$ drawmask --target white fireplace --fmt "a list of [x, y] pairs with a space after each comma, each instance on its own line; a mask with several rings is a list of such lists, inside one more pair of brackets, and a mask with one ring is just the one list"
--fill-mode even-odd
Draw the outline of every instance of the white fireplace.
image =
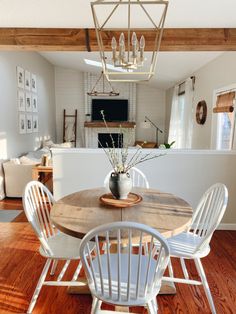
[[135, 123], [131, 122], [115, 123], [108, 123], [109, 130], [105, 127], [103, 122], [85, 122], [85, 147], [88, 148], [98, 148], [98, 134], [105, 133], [109, 133], [118, 134], [121, 132], [123, 135], [123, 142], [124, 146], [133, 146], [135, 143]]

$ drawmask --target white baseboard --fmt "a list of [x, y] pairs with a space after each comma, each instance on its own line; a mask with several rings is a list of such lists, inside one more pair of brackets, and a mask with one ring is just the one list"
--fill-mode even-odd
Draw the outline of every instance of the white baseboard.
[[221, 223], [217, 229], [218, 230], [236, 230], [236, 222], [235, 224]]

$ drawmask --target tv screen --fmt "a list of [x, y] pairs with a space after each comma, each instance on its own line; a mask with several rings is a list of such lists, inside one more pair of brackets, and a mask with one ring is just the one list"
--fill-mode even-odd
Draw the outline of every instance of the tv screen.
[[126, 99], [92, 99], [92, 121], [102, 121], [101, 109], [102, 110], [104, 111], [105, 118], [107, 122], [116, 121], [128, 121], [128, 100]]

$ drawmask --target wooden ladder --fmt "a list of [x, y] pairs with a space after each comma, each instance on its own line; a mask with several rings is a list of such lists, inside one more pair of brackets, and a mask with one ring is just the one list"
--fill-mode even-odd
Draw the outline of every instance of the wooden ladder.
[[68, 117], [69, 119], [71, 118], [75, 120], [72, 120], [74, 133], [73, 136], [73, 140], [70, 140], [71, 143], [74, 143], [74, 147], [76, 147], [77, 135], [77, 109], [76, 109], [74, 114], [66, 114], [66, 110], [64, 108], [63, 113], [63, 142], [66, 142], [66, 124]]

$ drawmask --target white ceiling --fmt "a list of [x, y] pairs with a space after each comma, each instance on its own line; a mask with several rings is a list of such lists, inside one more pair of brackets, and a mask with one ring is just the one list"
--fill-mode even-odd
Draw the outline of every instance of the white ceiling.
[[[182, 80], [193, 74], [197, 70], [209, 62], [217, 57], [223, 53], [219, 52], [160, 52], [158, 58], [155, 76], [150, 80], [149, 84], [157, 87], [163, 89], [167, 89], [171, 87]], [[88, 59], [97, 61], [101, 61], [98, 53], [90, 52], [39, 52], [44, 57], [51, 63], [56, 66], [82, 71], [89, 72], [100, 72], [101, 68], [85, 64], [84, 59]]]
[[[89, 0], [4, 0], [0, 0], [0, 27], [93, 27], [93, 24]], [[236, 0], [169, 0], [169, 6], [166, 20], [165, 27], [236, 27], [236, 20], [235, 16], [236, 6]]]
[[[0, 27], [72, 27], [85, 28], [94, 27], [89, 0], [8, 0], [0, 0]], [[169, 0], [169, 6], [165, 23], [165, 27], [236, 27], [236, 20], [235, 16], [236, 8], [236, 0], [204, 0], [200, 1], [194, 0]], [[150, 84], [157, 85], [161, 88], [167, 88], [171, 86], [192, 74], [196, 70], [217, 57], [221, 53], [213, 52], [162, 52], [159, 57], [155, 77], [151, 80]], [[84, 57], [90, 59], [99, 60], [97, 53], [55, 52], [49, 53], [41, 53], [52, 63], [59, 66], [77, 69], [81, 71], [100, 71], [92, 67], [85, 66], [83, 62]]]

